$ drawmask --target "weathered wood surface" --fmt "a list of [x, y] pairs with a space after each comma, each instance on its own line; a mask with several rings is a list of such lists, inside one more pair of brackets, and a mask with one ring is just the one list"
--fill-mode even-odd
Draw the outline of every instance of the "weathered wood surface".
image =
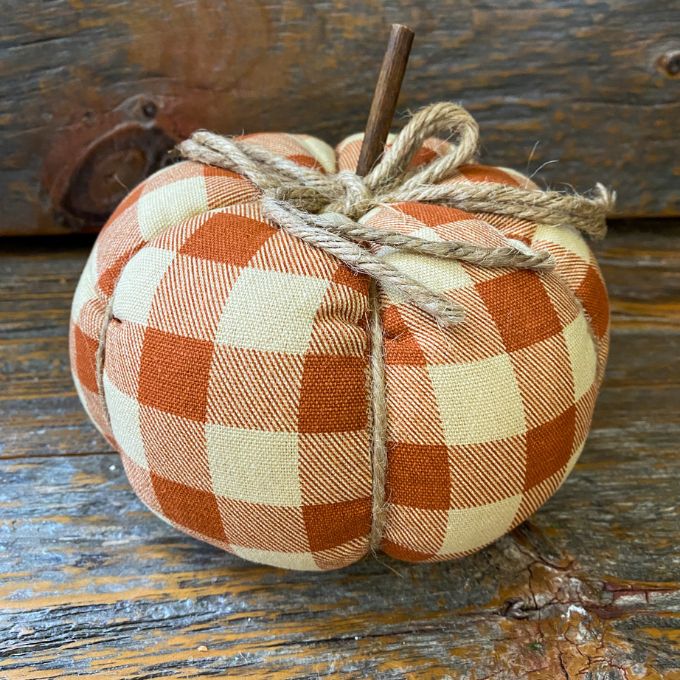
[[624, 680], [680, 677], [680, 574], [678, 500], [680, 421], [680, 223], [614, 226], [600, 251], [613, 299], [614, 333], [611, 361], [588, 446], [568, 482], [548, 504], [518, 530], [477, 555], [455, 563], [419, 566], [369, 559], [346, 570], [316, 576], [251, 565], [177, 533], [146, 511], [130, 490], [117, 457], [97, 435], [80, 408], [69, 377], [65, 342], [70, 297], [90, 243], [66, 246], [63, 241], [4, 243], [0, 260], [0, 443], [0, 679], [15, 680], [88, 676], [137, 679], [165, 677], [380, 678], [499, 678]]
[[679, 215], [680, 137], [676, 129], [680, 114], [680, 6], [677, 2], [601, 0], [580, 3], [567, 0], [513, 0], [509, 2], [466, 0], [398, 0], [394, 2], [274, 0], [253, 2], [188, 0], [53, 2], [0, 0], [0, 233], [55, 233], [97, 227], [129, 187], [161, 162], [168, 145], [200, 126], [226, 133], [281, 130], [310, 132], [334, 144], [347, 134], [363, 129], [390, 22], [406, 23], [416, 31], [416, 39], [398, 110], [442, 99], [461, 100], [481, 121], [484, 159], [535, 173], [550, 185], [572, 184], [583, 191], [599, 180], [619, 190], [618, 212], [629, 215]]

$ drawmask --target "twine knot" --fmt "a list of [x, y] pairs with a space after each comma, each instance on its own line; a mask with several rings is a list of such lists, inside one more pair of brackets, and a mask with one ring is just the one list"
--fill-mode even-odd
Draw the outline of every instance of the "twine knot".
[[[554, 267], [553, 259], [547, 251], [535, 251], [519, 241], [507, 239], [509, 245], [494, 248], [453, 240], [429, 240], [363, 225], [360, 218], [376, 206], [415, 201], [449, 205], [468, 212], [501, 214], [560, 228], [573, 227], [594, 237], [602, 237], [606, 230], [606, 214], [613, 207], [614, 195], [598, 183], [593, 197], [505, 185], [492, 182], [472, 182], [460, 177], [459, 168], [473, 160], [478, 149], [479, 132], [477, 123], [465, 109], [452, 103], [443, 102], [428, 106], [414, 114], [365, 178], [347, 170], [331, 174], [312, 168], [303, 167], [288, 159], [249, 142], [221, 136], [200, 129], [178, 146], [179, 153], [185, 158], [234, 171], [246, 177], [260, 189], [264, 216], [293, 235], [332, 254], [354, 270], [372, 277], [381, 286], [395, 291], [445, 325], [460, 323], [465, 311], [448, 298], [427, 288], [388, 263], [375, 253], [380, 246], [468, 262], [485, 267], [510, 267], [544, 270]], [[410, 163], [427, 138], [443, 132], [456, 139], [442, 155], [413, 169]]]
[[344, 215], [353, 220], [359, 219], [364, 214], [366, 206], [372, 205], [373, 194], [365, 182], [363, 177], [359, 176], [353, 172], [344, 170], [337, 173], [335, 177], [341, 197], [337, 198], [326, 205], [321, 211], [323, 213], [339, 213]]

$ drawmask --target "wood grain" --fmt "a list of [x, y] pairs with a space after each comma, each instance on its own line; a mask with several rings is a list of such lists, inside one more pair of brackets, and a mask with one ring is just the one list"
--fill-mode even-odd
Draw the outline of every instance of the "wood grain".
[[550, 502], [518, 530], [470, 558], [447, 564], [414, 566], [371, 558], [343, 571], [310, 576], [252, 565], [179, 534], [148, 512], [131, 492], [117, 457], [89, 424], [78, 403], [68, 372], [65, 337], [71, 293], [92, 242], [82, 237], [77, 242], [24, 240], [4, 245], [0, 257], [0, 363], [3, 385], [0, 403], [0, 678], [12, 680], [97, 676], [140, 680], [163, 677], [327, 678], [494, 678], [622, 680], [680, 678], [680, 573], [678, 508], [680, 374], [676, 360], [680, 349], [680, 222], [616, 223], [599, 251], [612, 297], [614, 330], [611, 358], [588, 446], [568, 481]]
[[558, 187], [568, 183], [584, 191], [600, 180], [618, 190], [621, 215], [677, 215], [680, 211], [680, 137], [677, 132], [680, 109], [678, 66], [680, 5], [653, 1], [596, 0], [592, 2], [517, 0], [507, 2], [448, 0], [432, 4], [424, 0], [303, 2], [299, 0], [212, 3], [201, 0], [50, 2], [0, 0], [0, 208], [2, 233], [59, 233], [96, 227], [130, 186], [162, 162], [167, 145], [201, 126], [225, 133], [282, 130], [315, 134], [332, 144], [363, 127], [370, 100], [373, 78], [381, 58], [387, 26], [394, 21], [408, 24], [418, 35], [399, 103], [400, 112], [442, 99], [461, 101], [481, 122], [483, 160], [535, 173], [542, 182]]

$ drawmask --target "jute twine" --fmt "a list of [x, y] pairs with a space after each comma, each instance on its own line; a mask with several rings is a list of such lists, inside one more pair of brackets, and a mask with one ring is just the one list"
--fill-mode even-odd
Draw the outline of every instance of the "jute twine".
[[[616, 196], [598, 183], [591, 198], [579, 194], [531, 189], [488, 182], [473, 182], [460, 177], [458, 168], [473, 161], [478, 148], [479, 132], [477, 123], [463, 107], [443, 101], [426, 107], [415, 113], [365, 178], [345, 170], [331, 175], [316, 169], [299, 166], [295, 162], [250, 143], [200, 130], [177, 147], [184, 158], [240, 173], [260, 189], [263, 214], [269, 220], [292, 235], [335, 256], [353, 270], [371, 277], [371, 359], [373, 440], [372, 455], [373, 481], [373, 519], [370, 546], [376, 552], [384, 532], [386, 511], [385, 478], [387, 465], [383, 338], [378, 302], [378, 287], [399, 292], [399, 296], [431, 315], [442, 327], [461, 323], [465, 311], [457, 304], [396, 269], [374, 252], [379, 246], [467, 262], [484, 267], [508, 267], [547, 271], [555, 266], [549, 252], [532, 250], [520, 241], [508, 239], [510, 246], [491, 248], [455, 240], [433, 241], [364, 225], [360, 218], [373, 208], [403, 202], [435, 203], [474, 213], [491, 213], [523, 219], [558, 228], [571, 227], [598, 239], [606, 233], [606, 218]], [[442, 134], [457, 138], [445, 154], [413, 170], [408, 165], [427, 138]], [[456, 182], [441, 183], [456, 175]]]

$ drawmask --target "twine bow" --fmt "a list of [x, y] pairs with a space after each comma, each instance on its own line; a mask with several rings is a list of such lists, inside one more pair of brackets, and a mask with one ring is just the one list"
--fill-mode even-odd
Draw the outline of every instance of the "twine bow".
[[[353, 270], [368, 275], [383, 287], [394, 290], [444, 325], [459, 323], [463, 318], [464, 310], [451, 300], [429, 289], [391, 265], [374, 252], [379, 246], [471, 263], [485, 267], [509, 267], [545, 270], [555, 265], [549, 252], [532, 250], [520, 241], [508, 239], [509, 246], [491, 248], [454, 240], [433, 241], [392, 231], [372, 228], [360, 222], [362, 216], [376, 206], [414, 201], [449, 205], [465, 211], [506, 215], [556, 227], [570, 226], [594, 237], [602, 237], [606, 230], [605, 216], [613, 205], [614, 195], [598, 184], [593, 198], [553, 191], [543, 191], [488, 182], [471, 182], [459, 176], [458, 168], [472, 161], [477, 151], [479, 131], [477, 123], [465, 109], [452, 103], [443, 102], [428, 106], [414, 115], [365, 178], [347, 170], [332, 174], [301, 166], [286, 158], [250, 143], [200, 130], [178, 146], [179, 153], [186, 158], [237, 172], [252, 181], [262, 192], [261, 204], [264, 216], [293, 235], [337, 257]], [[415, 169], [410, 169], [409, 164], [426, 139], [441, 133], [458, 137], [445, 154]], [[444, 181], [457, 175], [455, 182]]]

